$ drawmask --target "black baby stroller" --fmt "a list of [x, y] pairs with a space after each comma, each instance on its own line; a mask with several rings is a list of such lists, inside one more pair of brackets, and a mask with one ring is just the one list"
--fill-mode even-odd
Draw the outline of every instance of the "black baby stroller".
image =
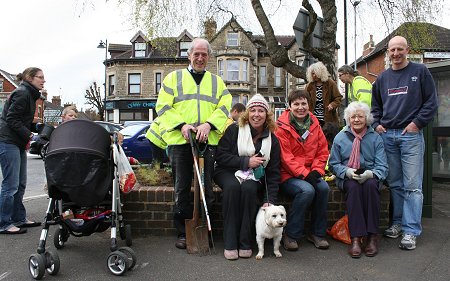
[[60, 261], [56, 252], [47, 251], [45, 247], [50, 225], [58, 225], [54, 237], [54, 244], [57, 249], [62, 249], [71, 235], [77, 237], [88, 236], [96, 232], [102, 232], [111, 227], [111, 252], [107, 259], [107, 267], [113, 275], [121, 275], [136, 265], [136, 257], [132, 249], [127, 247], [118, 247], [116, 236], [116, 227], [119, 226], [120, 237], [125, 240], [127, 246], [131, 246], [131, 225], [124, 225], [122, 220], [118, 172], [117, 171], [117, 150], [113, 149], [117, 142], [117, 135], [113, 135], [113, 141], [105, 129], [92, 121], [82, 120], [73, 120], [61, 124], [52, 133], [44, 160], [47, 179], [48, 193], [50, 198], [37, 252], [29, 257], [29, 269], [33, 279], [41, 279], [46, 272], [51, 275], [56, 275], [60, 267]]

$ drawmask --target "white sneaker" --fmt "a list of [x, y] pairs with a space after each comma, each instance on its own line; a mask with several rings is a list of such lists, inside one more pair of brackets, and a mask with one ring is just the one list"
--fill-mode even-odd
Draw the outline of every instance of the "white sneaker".
[[400, 243], [399, 248], [409, 250], [414, 250], [416, 247], [416, 236], [415, 236], [411, 234], [404, 234]]

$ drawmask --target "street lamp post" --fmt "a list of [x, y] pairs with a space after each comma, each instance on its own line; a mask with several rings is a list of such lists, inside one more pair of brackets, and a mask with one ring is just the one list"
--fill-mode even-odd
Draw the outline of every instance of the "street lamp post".
[[[344, 64], [347, 65], [348, 63], [348, 58], [347, 33], [347, 0], [344, 0], [344, 50], [345, 48], [344, 57]], [[345, 105], [347, 108], [348, 104], [348, 85], [347, 83], [343, 83], [345, 84]]]
[[107, 78], [107, 62], [106, 64], [107, 59], [108, 47], [108, 42], [106, 38], [104, 43], [101, 39], [99, 44], [96, 48], [105, 49], [105, 57], [104, 66], [105, 64], [104, 71], [104, 102], [103, 100], [104, 106], [104, 120], [107, 121], [106, 119], [107, 119], [106, 103], [106, 99], [107, 95], [106, 91], [107, 85], [106, 86]]
[[352, 4], [354, 8], [354, 42], [354, 52], [355, 54], [354, 67], [355, 72], [357, 69], [357, 47], [356, 38], [357, 34], [356, 25], [356, 6], [362, 1], [356, 0], [354, 0]]

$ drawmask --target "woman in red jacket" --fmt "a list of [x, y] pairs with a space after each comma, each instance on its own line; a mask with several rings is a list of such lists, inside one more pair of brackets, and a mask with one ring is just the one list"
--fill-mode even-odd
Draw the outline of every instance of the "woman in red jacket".
[[281, 181], [280, 190], [293, 199], [292, 207], [290, 208], [282, 240], [285, 250], [298, 250], [297, 242], [304, 234], [304, 222], [307, 209], [311, 206], [311, 229], [307, 239], [314, 244], [316, 248], [327, 249], [329, 245], [325, 237], [327, 222], [327, 209], [329, 186], [322, 178], [329, 154], [326, 139], [323, 133], [318, 120], [309, 110], [310, 96], [304, 90], [294, 90], [288, 97], [289, 108], [278, 118], [277, 123], [278, 127], [275, 133], [279, 141], [281, 149]]

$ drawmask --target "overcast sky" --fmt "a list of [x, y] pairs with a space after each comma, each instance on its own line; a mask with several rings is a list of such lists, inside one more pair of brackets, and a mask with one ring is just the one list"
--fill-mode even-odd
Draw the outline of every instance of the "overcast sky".
[[[83, 0], [2, 0], [1, 5], [2, 14], [0, 18], [2, 29], [0, 48], [0, 69], [16, 75], [27, 67], [36, 66], [43, 69], [46, 81], [45, 87], [49, 95], [49, 101], [53, 95], [60, 95], [63, 103], [76, 103], [78, 108], [88, 108], [84, 103], [84, 91], [95, 81], [99, 82], [103, 94], [105, 49], [97, 49], [100, 40], [108, 39], [108, 43], [125, 44], [130, 44], [130, 40], [138, 30], [129, 24], [128, 11], [117, 8], [117, 0], [93, 0], [95, 7], [89, 6], [82, 8]], [[370, 33], [374, 33], [375, 44], [387, 35], [372, 31], [375, 27], [372, 19], [357, 18], [357, 22], [366, 20], [372, 22], [366, 27], [358, 26], [358, 57], [361, 53], [362, 45], [368, 41]], [[276, 34], [294, 35], [292, 27], [297, 12], [290, 9], [291, 15], [285, 16], [280, 20], [274, 21]], [[349, 62], [354, 61], [353, 40], [353, 7], [348, 3], [349, 31]], [[343, 50], [342, 20], [338, 26], [337, 42]], [[439, 24], [450, 29], [449, 12]], [[338, 17], [342, 19], [342, 7], [338, 6]], [[243, 27], [258, 33], [259, 28]], [[180, 31], [172, 36], [177, 36], [186, 27], [180, 26]], [[343, 64], [344, 58], [340, 57], [339, 65]]]

